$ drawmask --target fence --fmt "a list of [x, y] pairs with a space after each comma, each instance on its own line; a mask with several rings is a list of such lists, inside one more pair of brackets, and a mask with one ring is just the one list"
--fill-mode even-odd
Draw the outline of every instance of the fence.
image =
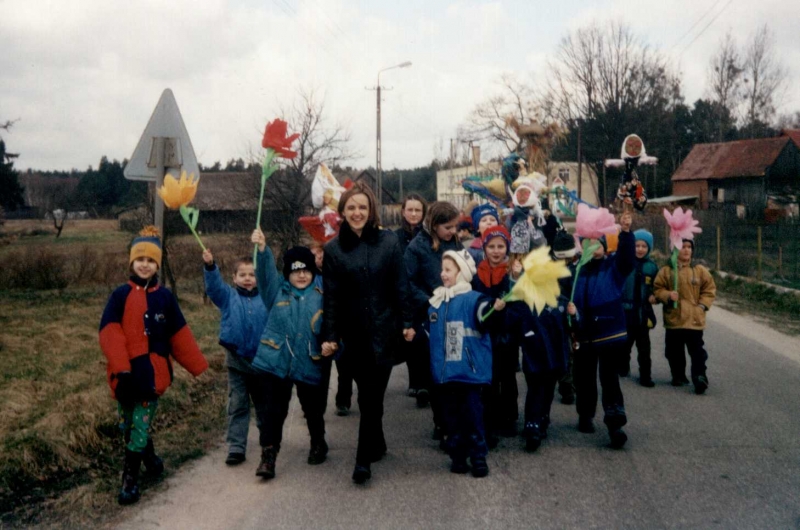
[[[791, 218], [775, 220], [771, 223], [739, 219], [729, 212], [710, 211], [693, 211], [704, 232], [695, 236], [695, 258], [703, 261], [711, 268], [800, 289], [800, 223]], [[635, 227], [648, 229], [654, 236], [654, 249], [665, 255], [669, 254], [669, 230], [663, 215], [636, 216]]]

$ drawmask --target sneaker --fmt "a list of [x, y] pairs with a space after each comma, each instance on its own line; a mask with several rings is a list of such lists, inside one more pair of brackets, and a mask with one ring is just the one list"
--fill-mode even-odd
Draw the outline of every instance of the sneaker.
[[418, 389], [414, 388], [408, 388], [406, 395], [409, 397], [416, 397], [418, 392]]
[[575, 398], [574, 394], [572, 395], [563, 395], [561, 398], [561, 403], [567, 405], [573, 405], [575, 402]]
[[275, 472], [277, 452], [273, 447], [267, 447], [262, 449], [261, 461], [256, 471], [256, 475], [265, 479], [270, 479], [274, 478], [276, 474]]
[[609, 429], [610, 447], [617, 449], [621, 449], [626, 443], [628, 438], [624, 431], [620, 427], [615, 429]]
[[472, 475], [477, 478], [486, 477], [489, 473], [489, 469], [485, 457], [471, 457], [470, 461], [472, 468]]
[[232, 452], [228, 454], [228, 455], [224, 463], [229, 466], [233, 466], [238, 465], [242, 463], [246, 460], [245, 453]]
[[675, 387], [679, 387], [686, 386], [690, 384], [689, 380], [684, 375], [681, 376], [672, 378], [671, 385]]
[[312, 442], [307, 461], [308, 465], [315, 465], [322, 464], [326, 459], [329, 448], [325, 440], [320, 441], [322, 442], [316, 443]]
[[430, 399], [429, 391], [426, 389], [419, 389], [416, 394], [416, 403], [418, 408], [424, 408], [428, 406]]
[[362, 465], [356, 464], [352, 477], [353, 482], [357, 484], [363, 484], [371, 478], [371, 471], [369, 465]]
[[350, 407], [342, 405], [337, 405], [336, 408], [336, 415], [344, 417], [344, 416], [348, 416], [350, 411]]
[[695, 394], [699, 395], [703, 394], [708, 388], [709, 384], [707, 376], [703, 375], [695, 378], [694, 379]]
[[468, 472], [469, 468], [466, 458], [453, 458], [450, 469], [451, 473], [460, 474], [464, 474]]
[[593, 418], [581, 417], [579, 420], [577, 428], [579, 432], [587, 434], [595, 433], [596, 431], [593, 422]]
[[646, 378], [642, 377], [641, 379], [640, 377], [640, 385], [644, 387], [651, 388], [655, 386], [655, 384], [651, 378]]

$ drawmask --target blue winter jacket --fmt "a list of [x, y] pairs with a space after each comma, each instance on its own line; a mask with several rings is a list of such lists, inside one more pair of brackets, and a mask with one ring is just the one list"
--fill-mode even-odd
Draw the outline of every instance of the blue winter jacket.
[[424, 228], [416, 235], [408, 245], [404, 254], [404, 259], [408, 275], [411, 303], [415, 316], [419, 320], [424, 320], [426, 312], [429, 306], [428, 299], [432, 296], [434, 289], [442, 285], [441, 276], [441, 263], [444, 252], [451, 250], [462, 250], [463, 246], [455, 237], [450, 241], [442, 241], [438, 250], [434, 251], [432, 247], [433, 241], [430, 234]]
[[491, 383], [492, 375], [492, 347], [490, 338], [483, 325], [479, 320], [479, 315], [487, 313], [492, 304], [491, 298], [476, 292], [471, 291], [456, 296], [448, 302], [444, 302], [437, 308], [429, 307], [428, 318], [430, 329], [430, 356], [432, 379], [435, 384], [455, 382], [482, 385]]
[[259, 346], [252, 365], [256, 370], [269, 373], [283, 379], [315, 385], [322, 384], [324, 368], [331, 362], [322, 357], [319, 336], [322, 324], [323, 304], [322, 291], [312, 283], [302, 291], [295, 290], [289, 282], [278, 274], [272, 252], [267, 245], [264, 252], [258, 252], [256, 273], [260, 292], [265, 305], [270, 308], [267, 322], [262, 334]]
[[219, 269], [214, 263], [211, 269], [204, 267], [204, 276], [206, 288], [206, 293], [211, 300], [219, 309], [221, 313], [219, 344], [234, 353], [249, 360], [254, 357], [259, 344], [259, 340], [268, 316], [268, 312], [256, 288], [250, 291], [228, 285], [223, 280]]
[[573, 300], [581, 317], [579, 332], [580, 341], [604, 345], [626, 340], [627, 334], [625, 317], [622, 302], [622, 291], [628, 274], [633, 270], [635, 257], [635, 247], [634, 236], [629, 232], [620, 232], [619, 237], [618, 249], [616, 253], [603, 259], [593, 259], [584, 265], [575, 279], [575, 295]]

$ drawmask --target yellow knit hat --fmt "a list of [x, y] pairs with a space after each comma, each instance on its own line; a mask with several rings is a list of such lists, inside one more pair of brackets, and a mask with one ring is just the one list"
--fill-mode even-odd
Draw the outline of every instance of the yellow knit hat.
[[138, 236], [134, 238], [131, 244], [129, 264], [138, 258], [143, 257], [148, 257], [155, 260], [160, 270], [162, 258], [162, 246], [159, 232], [156, 227], [151, 225], [145, 227], [140, 231]]

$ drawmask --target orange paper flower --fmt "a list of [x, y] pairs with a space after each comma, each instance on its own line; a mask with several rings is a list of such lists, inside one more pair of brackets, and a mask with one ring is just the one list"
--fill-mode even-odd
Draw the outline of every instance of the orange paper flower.
[[162, 187], [158, 189], [158, 194], [162, 199], [166, 206], [171, 209], [178, 209], [182, 206], [188, 205], [194, 198], [196, 194], [199, 179], [194, 179], [194, 174], [187, 175], [186, 171], [182, 171], [181, 175], [179, 180], [170, 174], [165, 175]]
[[300, 135], [296, 133], [287, 137], [287, 122], [277, 119], [272, 122], [269, 122], [266, 126], [262, 142], [262, 147], [275, 150], [276, 156], [288, 159], [292, 159], [296, 157], [297, 153], [291, 150], [291, 145]]

